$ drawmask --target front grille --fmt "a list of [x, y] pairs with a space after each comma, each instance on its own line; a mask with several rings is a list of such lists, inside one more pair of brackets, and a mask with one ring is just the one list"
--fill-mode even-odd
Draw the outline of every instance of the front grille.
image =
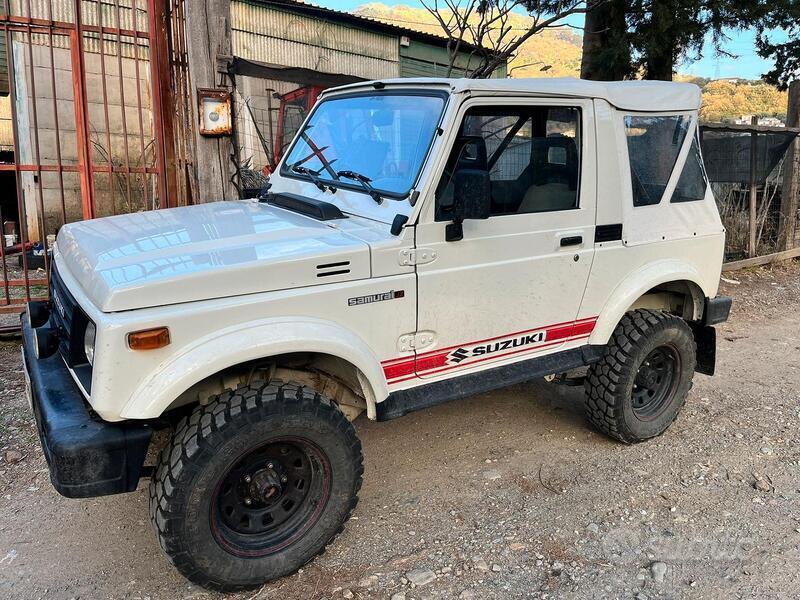
[[73, 362], [73, 342], [75, 332], [77, 303], [64, 284], [54, 263], [52, 263], [51, 273], [50, 291], [52, 311], [51, 316], [53, 323], [59, 332], [60, 342], [59, 349], [67, 364], [71, 366]]
[[57, 328], [60, 341], [59, 346], [59, 351], [67, 365], [71, 370], [83, 388], [87, 395], [91, 394], [92, 367], [86, 358], [83, 339], [88, 321], [87, 317], [65, 285], [59, 274], [55, 263], [51, 262], [50, 296], [51, 300], [50, 325]]

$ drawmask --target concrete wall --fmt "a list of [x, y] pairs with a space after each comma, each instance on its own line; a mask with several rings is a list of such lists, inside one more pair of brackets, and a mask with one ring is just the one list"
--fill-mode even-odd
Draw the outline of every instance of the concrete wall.
[[[79, 164], [78, 139], [76, 128], [75, 96], [71, 50], [61, 47], [52, 47], [52, 63], [50, 46], [15, 41], [13, 45], [19, 142], [18, 160], [26, 164], [59, 165], [76, 168]], [[86, 82], [92, 163], [97, 166], [140, 167], [153, 167], [153, 134], [148, 61], [129, 58], [116, 59], [116, 44], [106, 44], [105, 66], [99, 54], [85, 53]], [[76, 173], [26, 172], [20, 175], [30, 239], [37, 240], [43, 235], [54, 232], [63, 224], [65, 212], [67, 222], [83, 218], [80, 176]], [[151, 196], [152, 176], [103, 173], [95, 173], [93, 179], [95, 195], [95, 215], [100, 216], [147, 209], [145, 195]], [[44, 231], [38, 220], [39, 205], [44, 207]], [[39, 151], [38, 160], [36, 153], [37, 134]]]

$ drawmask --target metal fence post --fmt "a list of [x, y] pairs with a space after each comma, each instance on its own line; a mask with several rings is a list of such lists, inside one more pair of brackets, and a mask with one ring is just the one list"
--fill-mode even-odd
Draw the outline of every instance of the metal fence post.
[[91, 132], [88, 120], [89, 115], [87, 97], [83, 24], [82, 4], [80, 0], [74, 0], [75, 28], [70, 31], [75, 116], [81, 187], [82, 211], [83, 219], [93, 219], [96, 211], [92, 165]]
[[166, 0], [148, 0], [148, 17], [150, 37], [150, 51], [151, 83], [153, 91], [153, 98], [157, 164], [160, 175], [158, 186], [161, 208], [179, 206], [176, 161], [175, 134], [175, 108], [172, 91], [170, 46], [168, 42], [169, 28], [169, 15]]

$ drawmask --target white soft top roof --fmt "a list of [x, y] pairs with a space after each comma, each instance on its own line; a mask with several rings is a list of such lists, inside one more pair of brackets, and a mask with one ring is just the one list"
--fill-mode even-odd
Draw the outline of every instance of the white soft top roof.
[[[597, 98], [605, 100], [617, 108], [630, 111], [653, 112], [685, 110], [699, 110], [702, 100], [700, 88], [694, 84], [657, 81], [625, 81], [605, 82], [584, 80], [573, 78], [481, 79], [409, 78], [379, 80], [387, 86], [401, 85], [407, 87], [448, 86], [453, 93], [472, 91], [484, 94], [527, 94], [541, 96], [580, 98]], [[335, 90], [371, 87], [374, 82], [346, 85]]]

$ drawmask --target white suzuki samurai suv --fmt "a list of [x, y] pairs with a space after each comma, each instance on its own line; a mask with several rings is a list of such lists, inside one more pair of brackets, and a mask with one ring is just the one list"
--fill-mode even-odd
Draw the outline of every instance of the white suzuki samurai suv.
[[[593, 427], [628, 444], [664, 433], [684, 404], [695, 372], [714, 374], [716, 324], [728, 318], [731, 300], [717, 295], [725, 235], [706, 176], [698, 141], [699, 89], [693, 85], [655, 82], [602, 83], [560, 79], [512, 80], [407, 79], [354, 84], [325, 92], [259, 198], [118, 216], [63, 226], [53, 253], [50, 302], [30, 304], [23, 318], [24, 357], [37, 424], [55, 488], [66, 497], [85, 497], [133, 491], [142, 476], [150, 476], [150, 515], [161, 545], [180, 572], [202, 586], [226, 591], [250, 587], [292, 573], [325, 549], [354, 510], [363, 474], [361, 446], [351, 422], [361, 411], [380, 421], [503, 386], [585, 367], [586, 413]], [[155, 467], [144, 465], [153, 430], [174, 426]]]

